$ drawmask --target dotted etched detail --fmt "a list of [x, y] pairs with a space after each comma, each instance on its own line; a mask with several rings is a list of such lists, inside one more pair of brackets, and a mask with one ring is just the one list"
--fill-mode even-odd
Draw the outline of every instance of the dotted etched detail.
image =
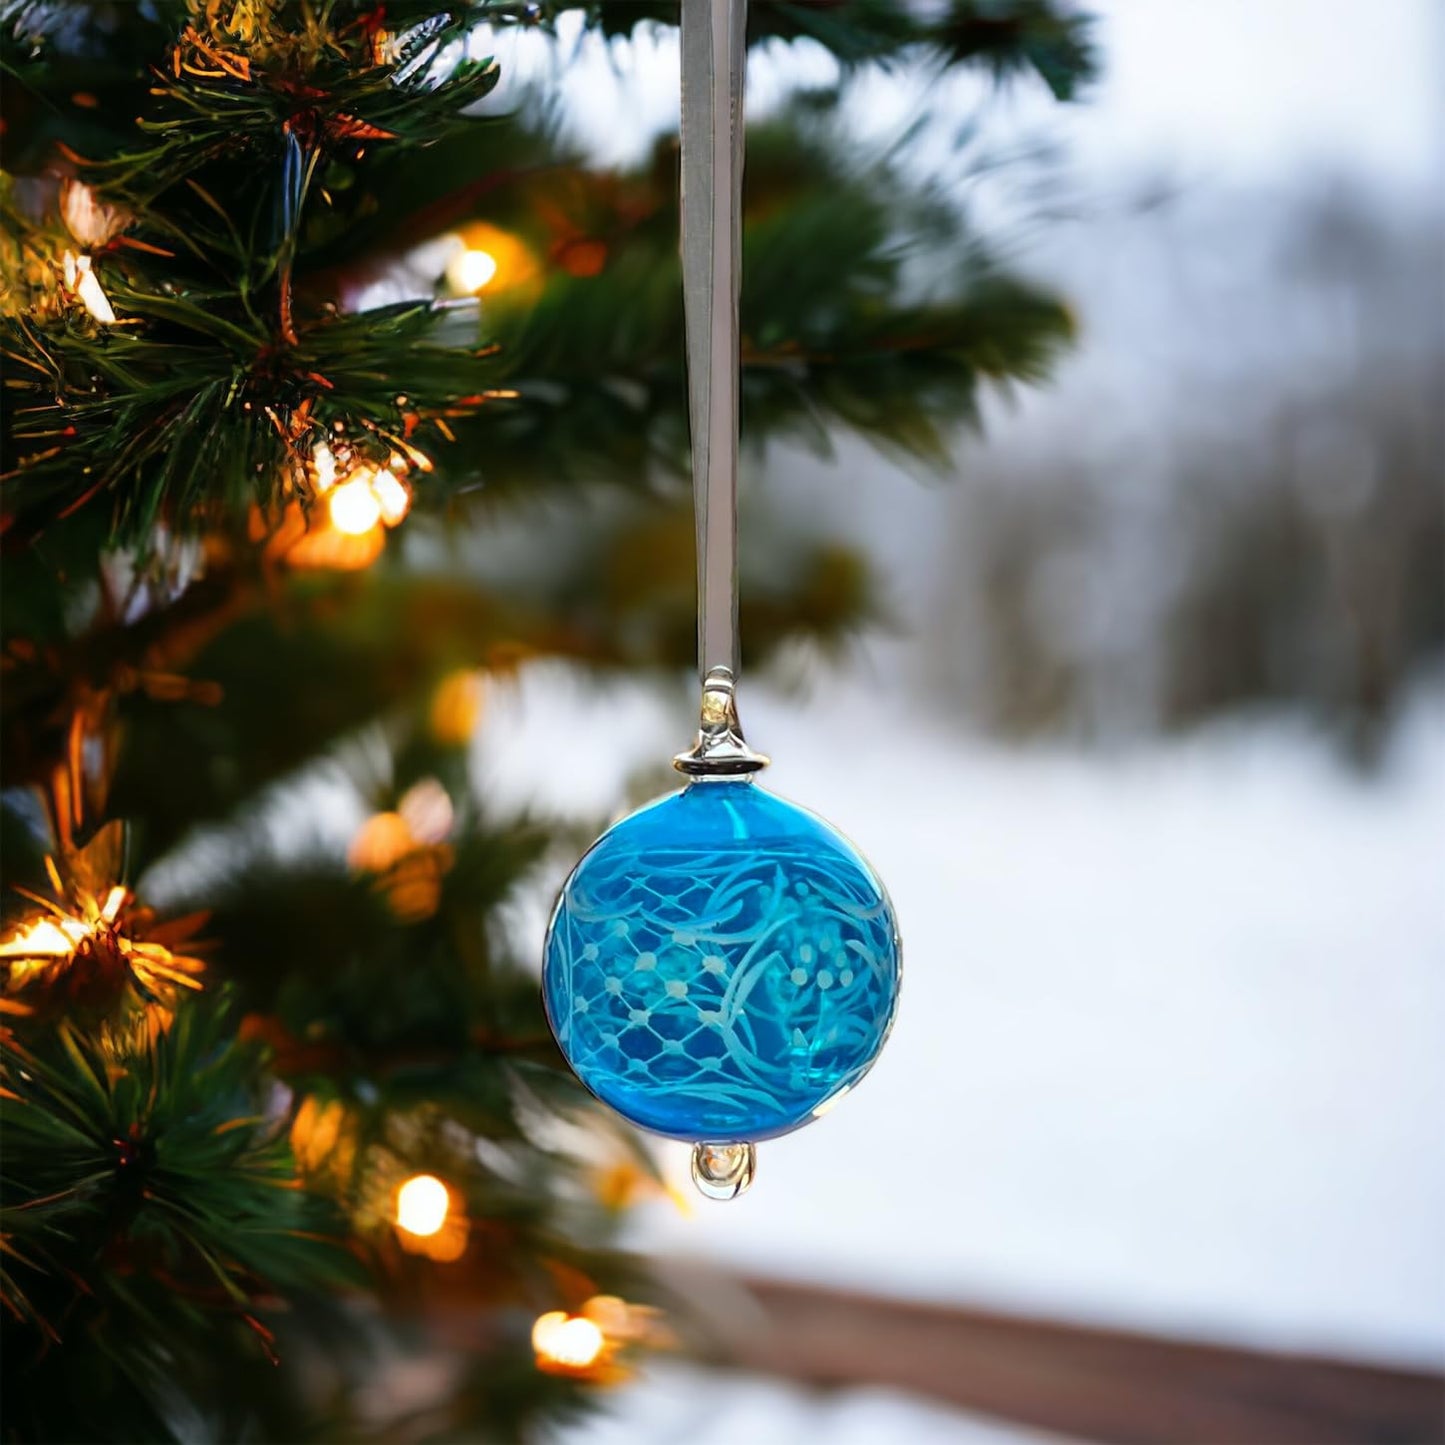
[[560, 1045], [584, 1083], [625, 1117], [652, 1131], [684, 1139], [760, 1140], [795, 1128], [867, 1071], [888, 1032], [898, 995], [899, 963], [895, 917], [876, 876], [843, 838], [814, 816], [746, 781], [700, 782], [629, 817], [597, 841], [564, 887], [548, 936], [544, 980], [547, 1011]]

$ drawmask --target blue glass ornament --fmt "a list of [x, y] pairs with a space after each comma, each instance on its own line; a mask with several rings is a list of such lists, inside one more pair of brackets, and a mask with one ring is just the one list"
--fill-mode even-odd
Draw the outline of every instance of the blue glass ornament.
[[630, 1121], [650, 1131], [690, 1142], [757, 1142], [804, 1125], [863, 1076], [881, 1049], [896, 1010], [900, 977], [897, 929], [891, 905], [873, 870], [841, 835], [814, 815], [741, 777], [701, 780], [628, 816], [593, 845], [566, 882], [553, 917], [545, 955], [544, 994], [549, 1020], [566, 1057], [588, 1088]]
[[592, 846], [566, 882], [548, 930], [543, 981], [546, 1012], [560, 1046], [580, 1078], [598, 1097], [645, 1130], [693, 1142], [693, 1179], [710, 1198], [734, 1198], [754, 1179], [756, 1142], [789, 1132], [820, 1114], [863, 1076], [884, 1045], [899, 999], [899, 942], [892, 908], [874, 872], [844, 838], [814, 815], [761, 789], [750, 778], [769, 761], [749, 748], [739, 726], [734, 694], [738, 662], [736, 525], [739, 277], [745, 0], [699, 0], [681, 7], [682, 253], [693, 471], [698, 545], [698, 653], [703, 687], [698, 740], [674, 765], [694, 780], [686, 789], [625, 818]]

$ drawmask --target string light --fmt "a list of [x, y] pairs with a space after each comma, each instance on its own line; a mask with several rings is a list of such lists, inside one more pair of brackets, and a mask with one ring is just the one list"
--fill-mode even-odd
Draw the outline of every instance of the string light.
[[395, 1192], [393, 1219], [399, 1243], [405, 1251], [443, 1263], [456, 1261], [466, 1250], [470, 1226], [465, 1214], [454, 1207], [452, 1191], [440, 1178], [429, 1174], [418, 1174], [406, 1179]]
[[257, 525], [257, 537], [266, 537], [268, 555], [283, 559], [289, 567], [338, 571], [358, 571], [370, 566], [385, 548], [385, 529], [378, 526], [358, 536], [346, 534], [330, 524], [329, 516], [309, 517], [296, 502], [287, 507], [280, 525], [268, 530], [263, 518]]
[[[101, 916], [93, 922], [76, 918], [33, 918], [24, 923], [6, 938], [0, 939], [0, 958], [19, 959], [37, 965], [68, 957], [96, 935], [101, 925], [114, 922], [121, 907], [111, 905], [111, 899], [107, 899]], [[124, 902], [126, 889], [112, 889], [111, 894], [120, 893], [120, 902]]]
[[371, 479], [371, 490], [377, 504], [381, 520], [388, 526], [394, 527], [404, 519], [410, 509], [411, 495], [408, 489], [390, 469], [379, 469]]
[[559, 1373], [585, 1372], [598, 1361], [607, 1342], [600, 1326], [584, 1316], [571, 1316], [561, 1310], [542, 1314], [534, 1324], [531, 1337], [539, 1368]]
[[383, 467], [356, 457], [343, 439], [339, 422], [336, 446], [323, 439], [313, 447], [305, 478], [312, 496], [324, 498], [326, 505], [320, 516], [302, 512], [298, 504], [271, 537], [272, 549], [292, 566], [356, 571], [373, 563], [385, 546], [385, 530], [399, 525], [411, 510], [412, 490], [405, 478], [408, 471], [430, 472], [433, 463], [409, 443], [399, 442]]
[[481, 673], [468, 669], [453, 671], [441, 681], [433, 695], [429, 712], [429, 723], [432, 734], [439, 743], [452, 746], [464, 746], [469, 742], [475, 731], [481, 716], [483, 697]]
[[433, 915], [440, 903], [443, 881], [454, 861], [454, 851], [446, 841], [454, 824], [454, 809], [449, 795], [437, 779], [428, 776], [415, 784], [401, 797], [396, 809], [375, 813], [365, 820], [348, 848], [348, 862], [354, 871], [376, 875], [375, 887], [383, 894], [394, 916], [401, 922], [416, 922]]
[[423, 1238], [436, 1235], [444, 1228], [450, 1208], [450, 1194], [445, 1184], [433, 1175], [423, 1174], [408, 1179], [398, 1190], [396, 1204], [396, 1222], [399, 1228], [410, 1234]]
[[416, 923], [434, 915], [440, 905], [443, 883], [454, 862], [454, 854], [449, 844], [418, 848], [409, 854], [377, 884], [378, 888], [383, 895], [393, 915], [402, 923]]
[[531, 1336], [537, 1367], [545, 1372], [589, 1379], [595, 1383], [614, 1383], [626, 1378], [628, 1371], [619, 1358], [629, 1346], [665, 1348], [675, 1343], [656, 1308], [633, 1305], [614, 1295], [592, 1296], [576, 1314], [558, 1310], [544, 1313], [535, 1321]]
[[410, 511], [412, 491], [402, 478], [411, 465], [424, 472], [431, 469], [429, 458], [412, 448], [408, 456], [393, 451], [385, 467], [376, 467], [358, 460], [341, 477], [341, 465], [331, 447], [324, 441], [317, 444], [312, 453], [311, 482], [314, 493], [327, 497], [330, 524], [348, 536], [363, 536], [381, 524], [395, 528]]
[[428, 776], [419, 780], [402, 795], [395, 810], [377, 812], [365, 820], [348, 849], [348, 862], [356, 871], [380, 873], [392, 868], [404, 857], [416, 850], [443, 843], [451, 833], [454, 822], [454, 809], [449, 793], [435, 777]]
[[397, 811], [382, 811], [367, 818], [352, 840], [347, 855], [349, 865], [357, 872], [382, 873], [393, 867], [418, 846], [411, 827]]
[[450, 834], [454, 823], [454, 808], [449, 794], [437, 778], [428, 776], [421, 779], [410, 787], [398, 801], [397, 812], [407, 825], [414, 840], [423, 845], [442, 843]]
[[327, 494], [329, 518], [332, 526], [347, 536], [362, 536], [370, 532], [382, 521], [383, 507], [372, 485], [372, 473], [360, 471], [336, 487]]
[[312, 456], [313, 474], [313, 484], [318, 494], [325, 494], [336, 482], [336, 459], [328, 444], [323, 440], [314, 447]]
[[662, 1324], [660, 1311], [654, 1307], [632, 1304], [618, 1296], [598, 1295], [589, 1299], [582, 1308], [582, 1314], [599, 1327], [610, 1344], [646, 1343], [655, 1347], [670, 1343], [670, 1337]]
[[[104, 978], [128, 977], [145, 997], [156, 1001], [174, 987], [200, 989], [201, 959], [172, 951], [171, 945], [186, 939], [199, 925], [199, 917], [158, 924], [149, 910], [133, 906], [133, 894], [119, 883], [98, 891], [77, 881], [64, 882], [53, 858], [45, 861], [55, 898], [22, 892], [43, 911], [22, 921], [0, 937], [0, 984], [7, 995], [68, 973], [80, 962], [94, 965], [94, 974]], [[119, 833], [118, 825], [107, 825], [90, 845], [102, 852]]]
[[63, 257], [63, 272], [67, 289], [73, 293], [92, 317], [99, 323], [107, 325], [115, 324], [117, 317], [93, 269], [90, 256], [67, 250]]
[[485, 293], [490, 297], [505, 295], [526, 299], [540, 290], [543, 279], [542, 266], [528, 245], [514, 234], [487, 222], [475, 221], [460, 229], [451, 239], [452, 251], [445, 265], [445, 284], [453, 295], [464, 296]]
[[339, 1099], [324, 1100], [309, 1094], [298, 1107], [290, 1132], [290, 1143], [298, 1171], [305, 1177], [325, 1180], [338, 1187], [349, 1185], [356, 1161], [360, 1130], [357, 1120]]
[[487, 251], [480, 249], [465, 248], [454, 255], [447, 267], [447, 280], [452, 289], [460, 293], [473, 294], [481, 291], [495, 278], [498, 268], [497, 260]]
[[65, 289], [80, 303], [93, 319], [104, 325], [116, 325], [117, 316], [94, 268], [90, 251], [115, 244], [163, 255], [171, 254], [160, 248], [120, 235], [135, 219], [130, 210], [102, 202], [94, 189], [75, 178], [64, 178], [59, 187], [59, 208], [62, 222], [79, 249], [65, 251], [61, 260]]

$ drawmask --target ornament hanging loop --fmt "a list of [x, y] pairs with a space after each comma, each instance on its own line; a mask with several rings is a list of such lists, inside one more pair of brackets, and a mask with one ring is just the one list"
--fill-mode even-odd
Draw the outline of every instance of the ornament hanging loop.
[[683, 0], [681, 19], [681, 145], [682, 149], [681, 240], [698, 574], [698, 656], [702, 693], [699, 733], [693, 748], [675, 759], [676, 768], [693, 777], [741, 776], [760, 770], [769, 760], [747, 747], [738, 719], [735, 694], [739, 666], [737, 548], [737, 467], [739, 424], [739, 317], [746, 0]]

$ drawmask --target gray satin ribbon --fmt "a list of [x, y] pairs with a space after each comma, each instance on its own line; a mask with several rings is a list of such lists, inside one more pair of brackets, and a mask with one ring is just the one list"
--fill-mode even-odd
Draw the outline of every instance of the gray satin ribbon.
[[738, 668], [736, 503], [738, 443], [740, 228], [746, 0], [681, 0], [681, 241], [695, 512], [697, 533], [699, 674], [704, 681], [722, 668], [735, 678]]

